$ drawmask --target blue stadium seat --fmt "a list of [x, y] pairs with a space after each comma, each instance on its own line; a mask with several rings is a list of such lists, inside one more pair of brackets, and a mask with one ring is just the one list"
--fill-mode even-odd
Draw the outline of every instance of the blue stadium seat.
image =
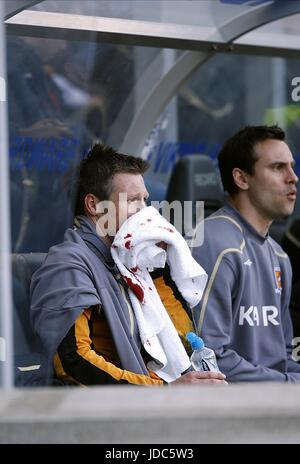
[[49, 377], [45, 371], [46, 367], [43, 357], [41, 345], [37, 335], [34, 334], [30, 321], [30, 284], [32, 275], [42, 263], [45, 258], [46, 254], [42, 253], [29, 253], [25, 254], [12, 254], [12, 276], [14, 313], [13, 311], [14, 333], [15, 374], [15, 386], [34, 386], [47, 384], [47, 378]]
[[185, 156], [178, 161], [175, 166], [170, 179], [166, 195], [166, 199], [169, 203], [175, 200], [181, 201], [182, 206], [184, 201], [192, 201], [192, 227], [196, 226], [196, 201], [204, 201], [204, 217], [207, 217], [221, 207], [224, 203], [224, 194], [220, 178], [216, 167], [212, 159], [206, 155], [195, 154]]

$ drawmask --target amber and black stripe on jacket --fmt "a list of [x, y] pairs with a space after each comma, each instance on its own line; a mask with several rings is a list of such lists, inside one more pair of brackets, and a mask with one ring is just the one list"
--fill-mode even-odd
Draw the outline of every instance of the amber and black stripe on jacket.
[[[154, 373], [149, 370], [149, 376], [128, 371], [121, 368], [109, 327], [102, 310], [98, 306], [85, 309], [75, 322], [60, 344], [54, 359], [54, 365], [57, 377], [62, 380], [70, 381], [83, 386], [93, 385], [126, 384], [142, 385], [147, 386], [161, 385], [165, 383]], [[157, 274], [153, 276], [157, 290], [183, 342], [185, 333], [192, 329], [192, 324], [184, 308], [178, 290], [174, 287], [170, 278], [165, 272], [165, 276]]]

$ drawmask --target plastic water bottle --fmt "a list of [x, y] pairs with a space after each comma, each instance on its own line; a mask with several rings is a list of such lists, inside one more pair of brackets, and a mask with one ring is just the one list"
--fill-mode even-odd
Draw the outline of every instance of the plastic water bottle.
[[193, 352], [190, 358], [191, 363], [195, 371], [207, 371], [220, 372], [217, 363], [215, 354], [213, 350], [209, 348], [205, 347], [203, 340], [193, 332], [189, 332], [186, 334], [186, 338], [189, 342], [193, 350]]

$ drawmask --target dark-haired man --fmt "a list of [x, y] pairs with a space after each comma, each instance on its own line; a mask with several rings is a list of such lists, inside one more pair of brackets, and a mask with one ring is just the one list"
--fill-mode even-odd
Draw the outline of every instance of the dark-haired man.
[[292, 358], [292, 328], [289, 310], [289, 304], [291, 288], [291, 267], [288, 257], [281, 248], [268, 234], [269, 227], [275, 219], [290, 215], [293, 211], [296, 198], [296, 186], [298, 179], [294, 171], [295, 162], [285, 139], [285, 134], [279, 127], [254, 126], [246, 127], [226, 141], [219, 154], [219, 167], [224, 188], [229, 194], [228, 203], [205, 221], [203, 245], [193, 249], [193, 255], [201, 264], [209, 275], [208, 284], [199, 307], [195, 313], [199, 331], [202, 335], [207, 345], [216, 351], [219, 366], [231, 382], [250, 381], [300, 382], [300, 366]]
[[[99, 144], [94, 146], [88, 155], [80, 164], [75, 212], [75, 229], [67, 229], [63, 243], [51, 248], [45, 262], [33, 277], [31, 290], [32, 296], [31, 308], [33, 324], [43, 343], [49, 359], [54, 356], [54, 364], [56, 375], [59, 379], [80, 385], [107, 384], [163, 385], [163, 380], [147, 369], [147, 356], [142, 347], [135, 317], [128, 294], [128, 286], [120, 275], [111, 255], [110, 250], [114, 236], [126, 219], [142, 209], [145, 205], [148, 196], [143, 177], [149, 163], [134, 157], [121, 154], [110, 148]], [[224, 376], [219, 373], [186, 372], [171, 384], [191, 383], [195, 384], [224, 383]], [[174, 307], [177, 303], [175, 297], [169, 291], [169, 299]]]

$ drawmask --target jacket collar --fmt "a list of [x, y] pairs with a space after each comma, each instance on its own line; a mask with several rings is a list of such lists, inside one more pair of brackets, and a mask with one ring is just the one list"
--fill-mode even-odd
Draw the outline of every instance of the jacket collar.
[[81, 237], [85, 242], [88, 247], [97, 255], [109, 270], [114, 271], [116, 268], [116, 266], [111, 255], [110, 248], [103, 238], [98, 235], [95, 224], [87, 217], [83, 215], [77, 215], [74, 220], [74, 228]]
[[262, 244], [269, 238], [269, 234], [268, 232], [266, 236], [261, 235], [245, 218], [245, 217], [241, 215], [239, 211], [232, 206], [227, 202], [226, 202], [223, 208], [223, 210], [235, 218], [250, 235], [254, 238], [260, 243]]

